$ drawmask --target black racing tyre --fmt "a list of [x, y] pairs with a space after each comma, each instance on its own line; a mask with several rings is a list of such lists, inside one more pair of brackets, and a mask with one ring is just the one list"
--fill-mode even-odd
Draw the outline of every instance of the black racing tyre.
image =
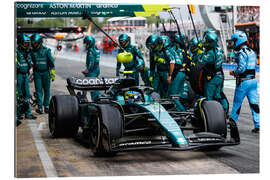
[[[227, 130], [226, 115], [224, 110], [222, 106], [219, 102], [215, 101], [207, 101], [207, 100], [202, 103], [202, 107], [203, 111], [202, 114], [202, 118], [204, 122], [204, 131], [206, 132], [210, 132], [221, 135], [222, 137], [226, 138], [227, 134]], [[215, 146], [211, 147], [203, 148], [203, 150], [217, 150], [222, 147], [220, 146]]]
[[227, 130], [226, 117], [224, 110], [222, 106], [219, 102], [215, 101], [204, 101], [202, 105], [202, 106], [206, 121], [206, 132], [210, 132], [218, 134], [225, 138], [226, 138], [227, 134]]
[[79, 118], [78, 111], [79, 107], [77, 98], [75, 96], [67, 95], [56, 95], [51, 98], [49, 108], [49, 128], [50, 132], [53, 137], [64, 137], [62, 136], [69, 137], [73, 137], [77, 134], [78, 130], [78, 116]]
[[116, 154], [116, 152], [114, 152], [110, 151], [109, 137], [108, 130], [105, 126], [102, 121], [102, 114], [96, 107], [94, 111], [93, 109], [91, 112], [92, 115], [91, 116], [90, 135], [91, 149], [94, 156], [101, 157], [108, 157], [115, 156]]

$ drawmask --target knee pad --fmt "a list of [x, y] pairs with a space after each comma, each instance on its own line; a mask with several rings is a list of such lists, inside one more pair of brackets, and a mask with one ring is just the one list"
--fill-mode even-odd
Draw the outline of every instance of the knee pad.
[[251, 108], [257, 113], [259, 113], [259, 108], [258, 104], [250, 104]]

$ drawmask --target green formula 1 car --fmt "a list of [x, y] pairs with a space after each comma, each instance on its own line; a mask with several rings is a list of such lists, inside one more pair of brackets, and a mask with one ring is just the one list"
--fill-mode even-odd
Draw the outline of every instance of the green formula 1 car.
[[[209, 101], [204, 98], [199, 98], [195, 100], [191, 108], [186, 112], [176, 112], [173, 98], [167, 99], [160, 99], [158, 94], [150, 87], [142, 86], [135, 86], [135, 80], [131, 78], [89, 78], [91, 77], [77, 78], [67, 78], [67, 89], [71, 95], [56, 95], [51, 98], [49, 109], [49, 125], [50, 133], [55, 137], [65, 136], [68, 137], [78, 137], [82, 138], [89, 143], [92, 151], [95, 156], [112, 156], [119, 152], [127, 151], [146, 150], [173, 150], [178, 151], [198, 149], [216, 150], [224, 146], [238, 145], [240, 142], [237, 126], [231, 126], [227, 127], [226, 116], [221, 104], [216, 101]], [[88, 101], [86, 93], [93, 90], [104, 91], [99, 97], [97, 101]]]

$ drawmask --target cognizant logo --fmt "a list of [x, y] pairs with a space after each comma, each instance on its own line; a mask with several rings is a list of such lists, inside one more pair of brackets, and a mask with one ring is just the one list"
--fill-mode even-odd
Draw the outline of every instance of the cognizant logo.
[[39, 8], [43, 8], [44, 4], [38, 3], [16, 3], [16, 8], [25, 9], [25, 10], [29, 8], [32, 9], [30, 8], [35, 8], [35, 9]]

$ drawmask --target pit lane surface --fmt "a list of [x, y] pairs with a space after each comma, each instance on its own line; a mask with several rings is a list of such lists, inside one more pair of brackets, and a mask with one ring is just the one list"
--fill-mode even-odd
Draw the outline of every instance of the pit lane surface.
[[[37, 177], [56, 176], [60, 177], [93, 176], [121, 176], [144, 175], [170, 175], [193, 174], [217, 174], [240, 173], [259, 173], [259, 135], [250, 132], [253, 127], [251, 113], [249, 109], [247, 100], [245, 99], [242, 106], [239, 121], [239, 127], [241, 139], [241, 144], [237, 146], [225, 147], [218, 151], [212, 152], [188, 151], [183, 152], [165, 151], [146, 151], [119, 153], [116, 157], [110, 158], [100, 158], [94, 157], [87, 146], [73, 139], [63, 138], [55, 139], [49, 134], [47, 115], [39, 115], [36, 121], [23, 120], [22, 125], [17, 128], [17, 156], [16, 169], [17, 177]], [[56, 60], [56, 80], [52, 84], [52, 91], [51, 95], [62, 94], [67, 94], [65, 78], [72, 76], [81, 76], [80, 72], [85, 68], [84, 62], [75, 60], [73, 62], [67, 52], [66, 56], [57, 55]], [[112, 57], [102, 57], [101, 64], [101, 76], [115, 76], [115, 68], [111, 67], [115, 61]], [[233, 101], [233, 97], [234, 89], [229, 88], [225, 88], [225, 92], [231, 104]], [[71, 54], [83, 59], [84, 54]], [[39, 148], [43, 144], [45, 149]], [[46, 158], [46, 152], [49, 157]]]

